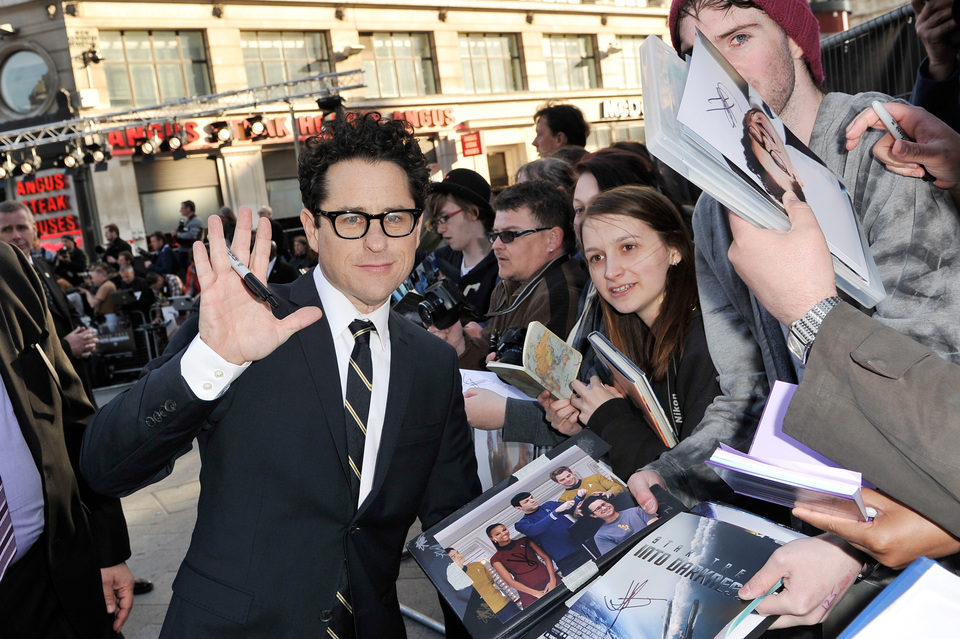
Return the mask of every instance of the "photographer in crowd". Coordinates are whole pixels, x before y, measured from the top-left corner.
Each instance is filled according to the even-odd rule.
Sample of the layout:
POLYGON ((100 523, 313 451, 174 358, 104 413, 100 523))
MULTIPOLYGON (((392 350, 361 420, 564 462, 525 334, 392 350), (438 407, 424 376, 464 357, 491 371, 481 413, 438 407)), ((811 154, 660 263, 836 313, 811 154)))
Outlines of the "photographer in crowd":
POLYGON ((62 239, 63 247, 56 253, 55 270, 56 275, 66 280, 73 286, 79 286, 82 282, 82 273, 86 271, 88 266, 88 258, 85 252, 81 249, 77 247, 75 237, 66 234, 62 239))
POLYGON ((566 336, 576 318, 577 304, 586 276, 579 264, 569 258, 574 245, 571 202, 553 186, 544 181, 530 181, 508 188, 492 203, 496 214, 492 231, 488 236, 498 263, 501 280, 494 289, 487 314, 489 321, 484 328, 472 322, 464 326, 458 323, 445 330, 429 329, 456 348, 462 368, 482 370, 494 347, 508 348, 522 346, 523 336, 507 329, 524 329, 532 321, 539 321, 556 334, 566 336))

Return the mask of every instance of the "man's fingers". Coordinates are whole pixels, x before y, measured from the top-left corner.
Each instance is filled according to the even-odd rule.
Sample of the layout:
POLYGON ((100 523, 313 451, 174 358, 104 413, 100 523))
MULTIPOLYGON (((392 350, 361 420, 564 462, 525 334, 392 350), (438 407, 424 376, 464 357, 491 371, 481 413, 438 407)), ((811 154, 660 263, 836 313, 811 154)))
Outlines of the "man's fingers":
POLYGON ((753 229, 759 229, 736 213, 728 210, 728 217, 729 223, 734 240, 735 242, 739 238, 745 238, 749 236, 753 229))
MULTIPOLYGON (((252 226, 252 210, 248 207, 241 207, 237 215, 237 220, 231 245, 231 250, 238 259, 245 264, 249 264, 251 232, 252 226)), ((210 216, 209 225, 212 226, 213 221, 221 222, 218 216, 210 216)))
POLYGON ((866 522, 860 522, 798 507, 792 511, 795 516, 823 531, 832 533, 855 545, 863 543, 866 533, 865 528, 871 525, 866 522))
POLYGON ((918 143, 906 140, 898 140, 890 147, 889 156, 894 162, 902 164, 912 164, 919 168, 918 165, 930 159, 926 157, 922 146, 918 143))
POLYGON ((883 125, 875 111, 870 106, 855 117, 853 121, 847 126, 845 134, 846 138, 846 149, 851 150, 856 147, 864 133, 870 128, 882 128, 883 125))
POLYGON ((253 249, 253 255, 250 263, 250 267, 253 272, 259 276, 265 277, 270 258, 271 248, 271 227, 269 223, 261 222, 258 226, 256 232, 256 239, 253 249))
POLYGON ((214 282, 216 278, 209 260, 207 250, 201 241, 195 241, 192 247, 194 264, 201 289, 207 288, 214 282))
MULTIPOLYGON (((218 274, 224 273, 231 270, 231 264, 226 252, 226 242, 223 233, 222 219, 215 215, 209 217, 208 226, 209 261, 213 270, 218 274)), ((246 263, 246 253, 242 256, 237 256, 240 261, 246 263)), ((203 288, 203 283, 201 280, 201 288, 203 288)))
POLYGON ((284 341, 292 335, 320 319, 323 314, 321 309, 317 307, 304 307, 287 316, 280 321, 280 329, 285 333, 284 341))
POLYGON ((798 199, 792 192, 787 192, 783 198, 783 204, 790 220, 792 229, 801 228, 806 228, 812 225, 819 227, 816 217, 811 207, 806 203, 798 199))
POLYGON ((117 603, 112 580, 108 580, 103 583, 103 592, 107 613, 111 615, 115 613, 117 609, 117 603))
POLYGON ((650 488, 653 484, 658 484, 663 485, 662 481, 656 473, 652 471, 640 471, 633 474, 628 481, 628 487, 637 502, 647 514, 653 514, 657 512, 658 506, 657 501, 650 488))
POLYGON ((121 587, 118 592, 118 610, 113 625, 114 632, 120 632, 132 609, 133 605, 133 596, 132 587, 121 587))

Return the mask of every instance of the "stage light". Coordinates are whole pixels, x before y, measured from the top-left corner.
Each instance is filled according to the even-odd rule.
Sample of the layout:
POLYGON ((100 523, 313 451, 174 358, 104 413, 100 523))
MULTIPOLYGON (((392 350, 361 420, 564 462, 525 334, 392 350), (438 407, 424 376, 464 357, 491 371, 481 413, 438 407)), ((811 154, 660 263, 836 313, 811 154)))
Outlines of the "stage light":
POLYGON ((67 152, 58 158, 58 164, 63 167, 69 169, 75 169, 83 162, 84 156, 78 145, 71 152, 68 147, 67 152))
POLYGON ((172 152, 173 160, 178 160, 186 158, 187 154, 183 147, 186 142, 185 135, 182 131, 176 131, 166 139, 161 147, 161 151, 167 151, 172 152))
POLYGON ((233 136, 232 130, 226 121, 218 121, 210 124, 211 135, 210 136, 210 141, 218 143, 222 145, 226 145, 231 143, 233 136))
POLYGON ((245 132, 247 137, 252 140, 256 141, 267 137, 267 128, 263 120, 263 116, 258 114, 247 119, 246 122, 245 132))
POLYGON ((154 132, 147 138, 142 138, 137 141, 137 149, 143 156, 153 156, 160 148, 162 142, 158 135, 154 132))
POLYGON ((6 179, 12 176, 16 168, 15 162, 11 159, 9 154, 5 154, 2 161, 0 164, 0 179, 6 179))
POLYGON ((35 149, 31 149, 29 155, 21 160, 19 167, 21 174, 25 175, 25 176, 34 174, 38 170, 40 169, 42 162, 35 149))
POLYGON ((86 145, 86 153, 84 156, 84 161, 89 164, 90 163, 99 164, 104 163, 109 160, 112 154, 112 146, 106 143, 102 144, 104 145, 94 144, 86 145))

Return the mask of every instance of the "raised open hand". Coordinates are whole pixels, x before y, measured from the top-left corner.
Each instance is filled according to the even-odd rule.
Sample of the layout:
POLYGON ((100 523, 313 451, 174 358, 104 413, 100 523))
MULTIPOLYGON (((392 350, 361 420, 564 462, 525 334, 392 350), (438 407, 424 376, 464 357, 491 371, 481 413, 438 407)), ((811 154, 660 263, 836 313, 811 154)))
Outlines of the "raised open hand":
MULTIPOLYGON (((209 255, 201 242, 193 243, 193 253, 196 269, 202 292, 200 300, 199 333, 204 343, 229 362, 237 365, 265 358, 294 333, 323 317, 319 307, 302 308, 281 319, 275 317, 269 304, 258 300, 246 289, 240 276, 232 269, 223 232, 222 222, 218 216, 210 216, 208 223, 209 255)), ((270 252, 271 229, 269 224, 259 224, 252 256, 250 249, 252 216, 248 208, 239 214, 231 249, 235 256, 261 281, 265 281, 270 252)))

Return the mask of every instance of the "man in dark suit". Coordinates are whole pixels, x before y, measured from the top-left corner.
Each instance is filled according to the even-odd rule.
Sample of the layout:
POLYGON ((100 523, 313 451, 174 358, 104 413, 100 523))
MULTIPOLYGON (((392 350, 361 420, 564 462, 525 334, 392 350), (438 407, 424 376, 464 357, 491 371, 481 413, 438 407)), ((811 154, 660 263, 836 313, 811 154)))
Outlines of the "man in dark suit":
POLYGON ((57 283, 53 268, 43 260, 32 260, 29 256, 36 235, 34 218, 30 210, 21 202, 11 200, 0 202, 0 241, 9 242, 18 248, 33 265, 40 277, 43 288, 43 293, 47 301, 62 348, 67 354, 84 381, 86 388, 90 388, 84 360, 90 356, 97 344, 96 331, 87 329, 83 324, 75 306, 69 302, 63 291, 57 283))
MULTIPOLYGON (((229 265, 220 219, 210 218, 210 257, 201 244, 194 244, 194 257, 203 290, 198 317, 189 321, 139 382, 97 413, 85 438, 81 467, 93 486, 110 494, 125 494, 164 476, 197 437, 202 459, 201 494, 192 542, 178 574, 161 637, 258 638, 349 637, 381 639, 405 636, 395 588, 403 543, 416 517, 428 528, 480 492, 471 436, 465 417, 455 351, 390 311, 388 297, 412 268, 428 174, 424 158, 407 124, 374 116, 341 116, 324 125, 323 136, 309 140, 300 158, 301 220, 312 248, 320 254, 319 266, 289 286, 276 286, 277 310, 250 294, 229 265)), ((250 252, 251 216, 245 211, 239 218, 231 249, 263 281, 269 259, 271 226, 260 223, 252 256, 250 252)))
POLYGON ((97 639, 111 637, 120 630, 132 605, 133 579, 124 562, 130 555, 126 527, 119 501, 93 494, 77 476, 73 466, 78 456, 84 424, 94 411, 57 338, 40 280, 22 253, 0 241, 0 375, 4 393, 0 400, 0 480, 4 489, 0 507, 0 530, 11 524, 16 548, 13 562, 0 579, 0 634, 6 639, 97 639))

